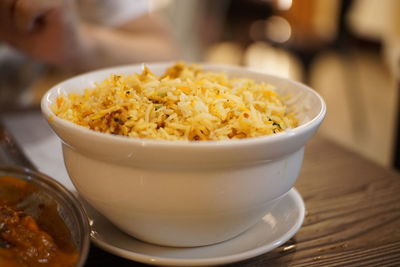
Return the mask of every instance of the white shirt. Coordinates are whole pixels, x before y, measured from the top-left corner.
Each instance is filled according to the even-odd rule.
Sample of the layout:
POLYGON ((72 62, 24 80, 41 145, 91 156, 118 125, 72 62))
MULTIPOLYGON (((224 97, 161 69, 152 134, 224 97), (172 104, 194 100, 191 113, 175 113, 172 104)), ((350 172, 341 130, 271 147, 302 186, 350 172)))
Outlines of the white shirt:
POLYGON ((125 23, 142 15, 149 11, 150 1, 148 0, 77 0, 76 2, 79 14, 82 19, 87 22, 98 24, 105 26, 116 27, 120 26, 125 23))

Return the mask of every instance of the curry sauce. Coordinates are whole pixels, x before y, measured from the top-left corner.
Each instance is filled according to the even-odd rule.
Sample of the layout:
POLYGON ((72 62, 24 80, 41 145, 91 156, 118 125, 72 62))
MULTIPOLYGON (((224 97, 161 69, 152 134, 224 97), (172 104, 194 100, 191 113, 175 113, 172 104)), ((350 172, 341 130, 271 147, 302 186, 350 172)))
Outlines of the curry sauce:
POLYGON ((15 267, 35 267, 39 266, 48 267, 65 267, 74 266, 78 259, 79 255, 73 242, 69 230, 58 213, 56 204, 51 202, 46 202, 38 204, 35 208, 36 218, 27 214, 24 210, 24 208, 32 210, 29 202, 38 191, 37 186, 13 177, 0 177, 0 266, 15 267))

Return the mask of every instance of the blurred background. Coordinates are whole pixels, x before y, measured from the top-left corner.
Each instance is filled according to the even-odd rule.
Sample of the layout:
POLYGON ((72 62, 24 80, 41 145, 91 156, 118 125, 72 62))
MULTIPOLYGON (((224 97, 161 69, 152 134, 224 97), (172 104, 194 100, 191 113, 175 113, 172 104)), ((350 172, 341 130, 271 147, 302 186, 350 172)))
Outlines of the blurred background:
POLYGON ((246 66, 253 69, 286 77, 306 83, 320 93, 327 103, 328 113, 319 133, 383 166, 399 166, 397 151, 399 69, 400 63, 400 1, 396 0, 232 0, 203 0, 193 1, 172 0, 160 2, 166 6, 164 12, 172 24, 186 59, 190 60, 246 66))
MULTIPOLYGON (((152 0, 151 11, 161 14, 169 25, 178 41, 182 59, 187 61, 221 63, 244 66, 260 71, 290 78, 308 84, 322 95, 327 103, 328 112, 319 134, 324 136, 383 166, 400 168, 398 137, 400 46, 400 1, 396 0, 192 0, 152 0)), ((38 101, 45 90, 69 75, 65 74, 46 72, 50 79, 34 79, 42 70, 40 66, 25 63, 23 67, 0 61, 3 77, 5 72, 24 72, 26 79, 19 79, 20 96, 19 101, 20 106, 28 106, 38 101)), ((4 90, 0 90, 0 99, 8 98, 4 90)), ((1 78, 0 85, 7 83, 6 78, 1 78)))

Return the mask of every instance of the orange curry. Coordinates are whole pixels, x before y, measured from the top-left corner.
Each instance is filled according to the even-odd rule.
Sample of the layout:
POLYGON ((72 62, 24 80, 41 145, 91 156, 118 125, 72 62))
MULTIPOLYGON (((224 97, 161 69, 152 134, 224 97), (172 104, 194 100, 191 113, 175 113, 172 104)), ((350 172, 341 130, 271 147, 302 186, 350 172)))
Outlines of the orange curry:
POLYGON ((55 203, 40 204, 38 208, 40 211, 37 220, 30 216, 20 209, 20 203, 26 203, 33 194, 38 191, 36 186, 16 178, 10 177, 0 177, 0 266, 15 267, 35 267, 39 266, 48 267, 65 267, 74 266, 79 256, 73 243, 68 229, 59 215, 55 203))

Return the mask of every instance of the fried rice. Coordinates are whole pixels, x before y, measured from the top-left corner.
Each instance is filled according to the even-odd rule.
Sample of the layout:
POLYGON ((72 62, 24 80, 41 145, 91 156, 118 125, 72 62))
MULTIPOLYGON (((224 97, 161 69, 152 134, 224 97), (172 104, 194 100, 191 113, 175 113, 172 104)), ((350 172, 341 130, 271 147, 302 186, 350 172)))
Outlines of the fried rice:
POLYGON ((166 70, 163 75, 156 75, 149 68, 145 67, 142 73, 134 73, 130 75, 112 74, 102 82, 96 83, 94 87, 85 89, 83 94, 71 93, 59 96, 52 108, 53 112, 59 117, 95 131, 139 138, 170 140, 217 140, 249 138, 275 134, 297 126, 298 120, 293 112, 289 111, 285 101, 289 96, 280 96, 272 85, 265 83, 259 83, 251 79, 230 77, 222 72, 206 72, 199 65, 177 62, 166 70))

